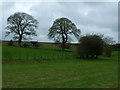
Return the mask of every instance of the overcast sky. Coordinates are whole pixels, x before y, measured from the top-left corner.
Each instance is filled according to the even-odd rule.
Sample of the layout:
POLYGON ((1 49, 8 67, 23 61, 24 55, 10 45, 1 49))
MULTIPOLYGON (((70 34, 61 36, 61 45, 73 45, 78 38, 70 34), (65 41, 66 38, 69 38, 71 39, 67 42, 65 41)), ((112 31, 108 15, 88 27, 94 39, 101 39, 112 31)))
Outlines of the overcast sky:
MULTIPOLYGON (((72 22, 76 24, 77 28, 79 28, 81 31, 81 35, 92 34, 103 34, 106 36, 108 36, 113 37, 116 42, 118 42, 118 3, 116 2, 22 2, 6 2, 2 3, 2 39, 12 39, 11 36, 4 38, 5 33, 5 29, 4 29, 7 25, 7 19, 10 15, 15 13, 16 12, 25 12, 31 15, 36 19, 37 19, 39 23, 37 31, 38 36, 37 37, 33 37, 33 40, 37 40, 40 42, 48 42, 53 40, 48 39, 47 34, 48 34, 48 30, 51 26, 52 25, 54 20, 58 18, 65 17, 71 20, 72 20, 72 22)), ((76 39, 72 36, 73 41, 71 42, 77 42, 77 39, 76 39)))

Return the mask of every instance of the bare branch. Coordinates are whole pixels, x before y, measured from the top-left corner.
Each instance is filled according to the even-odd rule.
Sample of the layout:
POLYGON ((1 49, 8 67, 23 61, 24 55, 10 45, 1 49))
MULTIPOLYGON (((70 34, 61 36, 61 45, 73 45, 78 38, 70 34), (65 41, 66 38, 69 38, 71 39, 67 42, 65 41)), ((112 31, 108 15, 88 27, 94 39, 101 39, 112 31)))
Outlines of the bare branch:
POLYGON ((10 33, 14 33, 18 35, 16 38, 16 36, 12 37, 15 38, 21 42, 22 38, 23 38, 23 34, 26 35, 30 36, 31 35, 35 35, 36 37, 36 31, 35 30, 37 27, 38 21, 35 19, 30 15, 25 13, 20 12, 16 12, 18 13, 15 13, 9 17, 8 16, 7 22, 8 26, 5 28, 10 31, 7 32, 6 30, 6 35, 7 37, 10 33))

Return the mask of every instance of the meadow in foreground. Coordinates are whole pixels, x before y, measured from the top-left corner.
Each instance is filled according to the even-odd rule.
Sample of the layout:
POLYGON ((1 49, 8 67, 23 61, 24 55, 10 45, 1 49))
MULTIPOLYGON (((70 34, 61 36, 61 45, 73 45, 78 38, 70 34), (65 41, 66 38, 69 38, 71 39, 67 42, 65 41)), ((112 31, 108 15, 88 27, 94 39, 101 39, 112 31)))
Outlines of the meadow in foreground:
POLYGON ((98 57, 100 58, 96 60, 84 60, 76 59, 75 56, 75 52, 62 52, 58 50, 56 50, 41 48, 38 49, 32 48, 13 47, 9 46, 3 46, 3 53, 2 51, 3 57, 3 81, 2 79, 3 88, 114 88, 118 87, 118 53, 117 51, 113 51, 112 56, 111 58, 102 57, 98 57))

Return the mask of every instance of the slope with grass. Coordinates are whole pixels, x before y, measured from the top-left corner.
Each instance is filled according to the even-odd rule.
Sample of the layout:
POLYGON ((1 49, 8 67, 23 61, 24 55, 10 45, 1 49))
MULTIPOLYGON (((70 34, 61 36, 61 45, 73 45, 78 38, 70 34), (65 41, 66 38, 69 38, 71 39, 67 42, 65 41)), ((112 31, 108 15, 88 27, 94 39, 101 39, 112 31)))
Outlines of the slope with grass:
POLYGON ((118 66, 118 52, 113 52, 111 58, 99 57, 99 59, 95 60, 79 60, 75 58, 74 57, 74 52, 62 52, 58 50, 45 49, 41 48, 39 49, 29 48, 13 47, 7 46, 3 46, 3 60, 9 60, 9 62, 3 63, 3 88, 114 88, 118 87, 118 72, 117 74, 118 66), (40 62, 36 61, 38 60, 40 61, 41 57, 47 57, 47 59, 40 62), (10 55, 6 54, 6 52, 11 54, 12 58, 10 60, 7 58, 10 58, 10 55), (34 61, 34 55, 39 58, 34 61), (28 58, 26 59, 26 55, 28 54, 29 56, 29 60, 28 58), (21 55, 21 59, 19 59, 19 55, 21 55), (25 62, 20 61, 22 60, 26 60, 25 62), (15 63, 8 63, 10 62, 17 62, 15 63), (29 61, 30 59, 31 61, 31 62, 29 61), (52 59, 55 58, 57 59, 52 59))
POLYGON ((42 48, 44 47, 36 48, 26 48, 22 47, 8 46, 4 46, 2 47, 3 49, 2 53, 3 55, 3 63, 6 62, 27 62, 32 60, 33 62, 33 58, 35 60, 43 61, 41 60, 49 60, 47 59, 51 60, 64 59, 68 58, 66 59, 70 58, 69 59, 73 58, 75 53, 71 52, 70 50, 66 50, 66 52, 62 52, 59 48, 42 48))

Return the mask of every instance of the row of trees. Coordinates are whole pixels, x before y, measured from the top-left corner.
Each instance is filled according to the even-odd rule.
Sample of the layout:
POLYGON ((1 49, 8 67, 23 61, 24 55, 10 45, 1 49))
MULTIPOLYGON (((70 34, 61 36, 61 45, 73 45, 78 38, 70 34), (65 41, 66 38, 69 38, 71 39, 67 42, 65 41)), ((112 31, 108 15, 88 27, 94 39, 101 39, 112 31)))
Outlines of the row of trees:
MULTIPOLYGON (((79 52, 81 58, 87 58, 91 57, 92 58, 96 58, 102 53, 104 44, 105 45, 109 45, 106 43, 111 40, 109 40, 104 38, 99 35, 88 35, 80 37, 80 34, 81 32, 72 21, 66 18, 59 18, 54 21, 52 26, 50 27, 48 35, 49 38, 54 40, 56 42, 61 44, 62 45, 62 49, 64 52, 66 44, 67 43, 71 42, 71 35, 73 35, 79 40, 80 44, 79 49, 78 48, 79 52)), ((8 17, 7 21, 7 25, 8 24, 6 28, 7 29, 6 34, 6 36, 13 34, 13 38, 18 40, 19 44, 19 46, 21 46, 21 42, 24 38, 24 40, 31 39, 30 36, 37 36, 35 28, 36 30, 39 22, 30 15, 22 12, 18 12, 8 17)))
MULTIPOLYGON (((7 29, 6 33, 6 37, 7 36, 12 33, 13 34, 13 38, 18 40, 20 46, 21 46, 21 42, 24 38, 24 40, 31 39, 29 38, 32 34, 32 36, 37 36, 35 29, 38 27, 38 21, 35 19, 30 15, 25 13, 18 12, 14 14, 9 17, 8 16, 7 23, 8 24, 6 28, 7 29)), ((54 40, 56 42, 62 43, 62 47, 63 51, 65 49, 65 45, 66 43, 71 41, 70 35, 72 35, 72 34, 78 39, 79 39, 80 33, 80 29, 77 29, 76 25, 73 23, 72 22, 72 21, 66 18, 58 18, 60 19, 56 19, 53 24, 51 28, 49 30, 48 36, 49 38, 54 40)))

